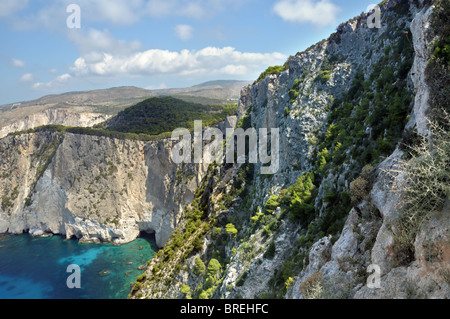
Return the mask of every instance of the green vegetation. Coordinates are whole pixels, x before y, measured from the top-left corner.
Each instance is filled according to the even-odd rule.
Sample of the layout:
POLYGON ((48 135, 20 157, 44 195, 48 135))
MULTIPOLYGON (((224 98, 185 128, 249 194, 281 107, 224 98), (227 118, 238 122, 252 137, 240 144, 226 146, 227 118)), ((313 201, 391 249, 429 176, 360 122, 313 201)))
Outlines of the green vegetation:
POLYGON ((264 80, 267 76, 272 75, 278 75, 284 71, 288 69, 289 65, 288 63, 282 66, 281 65, 277 66, 272 66, 267 68, 258 78, 253 84, 259 83, 260 82, 264 80))
POLYGON ((300 79, 296 79, 293 84, 293 85, 290 90, 289 93, 290 98, 290 102, 291 104, 295 102, 295 101, 298 97, 300 93, 299 94, 299 89, 301 82, 301 80, 300 79))
MULTIPOLYGON (((450 95, 450 86, 447 84, 450 83, 450 29, 450 5, 449 1, 443 0, 433 0, 434 7, 430 22, 431 28, 434 32, 433 36, 435 40, 432 59, 428 63, 426 71, 426 80, 431 92, 429 96, 430 110, 429 115, 433 121, 437 121, 441 125, 446 125, 445 121, 440 120, 445 117, 443 111, 450 113, 449 99, 450 95)), ((450 127, 445 128, 450 130, 450 127)))
POLYGON ((237 237, 236 236, 238 232, 235 226, 231 223, 230 223, 226 225, 225 231, 233 237, 237 237))
POLYGON ((316 78, 320 83, 324 84, 328 82, 330 80, 331 72, 330 70, 321 70, 318 72, 318 76, 316 78))
POLYGON ((69 133, 87 135, 111 138, 132 140, 149 141, 161 138, 166 138, 170 137, 173 130, 180 127, 192 130, 194 121, 201 120, 204 127, 214 125, 224 120, 229 116, 237 113, 237 104, 219 105, 207 105, 196 103, 188 102, 171 97, 154 97, 139 103, 120 112, 108 128, 105 123, 97 125, 93 128, 85 127, 67 127, 60 125, 50 125, 42 126, 24 131, 12 133, 10 135, 18 135, 26 133, 47 132, 69 133))
POLYGON ((203 289, 197 291, 197 295, 199 299, 209 299, 213 296, 215 291, 217 287, 220 282, 219 279, 221 275, 222 270, 222 266, 217 259, 212 258, 209 262, 208 266, 205 280, 202 286, 203 289))
POLYGON ((305 299, 319 299, 322 293, 323 289, 322 277, 323 277, 322 273, 318 272, 316 272, 305 280, 302 284, 301 287, 301 291, 305 299))
POLYGON ((405 174, 406 180, 402 186, 403 199, 401 213, 398 226, 394 238, 396 242, 395 246, 399 264, 407 264, 414 259, 415 244, 415 239, 423 222, 431 213, 439 212, 443 209, 445 201, 450 197, 450 167, 449 163, 450 155, 450 132, 444 128, 450 126, 450 115, 447 114, 441 121, 446 123, 444 126, 436 123, 431 123, 432 138, 431 143, 424 136, 420 145, 410 146, 410 154, 411 158, 400 163, 400 165, 387 172, 392 175, 396 175, 400 173, 405 174))
POLYGON ((13 206, 14 205, 13 203, 8 196, 4 195, 3 197, 2 195, 1 204, 2 210, 5 211, 9 208, 13 206))
POLYGON ((117 118, 112 121, 107 130, 109 130, 126 133, 144 134, 153 136, 172 131, 177 128, 182 128, 193 129, 194 120, 203 120, 203 126, 211 126, 226 119, 226 117, 235 114, 237 110, 236 105, 205 105, 188 102, 167 96, 168 97, 156 97, 148 99, 122 111, 117 116, 117 118))
POLYGON ((245 115, 240 118, 238 123, 236 127, 240 128, 244 129, 244 131, 251 127, 251 121, 252 105, 250 105, 246 111, 245 115))
POLYGON ((280 192, 279 196, 272 195, 266 203, 263 210, 267 213, 271 213, 276 207, 281 206, 283 210, 288 210, 291 220, 301 222, 305 222, 314 218, 314 206, 313 201, 316 195, 315 191, 316 187, 313 183, 314 177, 313 173, 307 173, 301 175, 294 184, 280 192))
POLYGON ((265 258, 269 259, 273 259, 275 255, 276 249, 275 243, 272 240, 268 247, 266 251, 263 256, 265 258))
MULTIPOLYGON (((381 36, 389 38, 389 47, 381 47, 380 52, 385 55, 369 70, 363 67, 352 74, 353 79, 347 91, 333 98, 329 110, 329 119, 324 130, 313 134, 314 144, 317 148, 311 170, 299 176, 294 184, 280 191, 277 187, 272 188, 271 195, 265 203, 258 201, 259 191, 253 183, 253 177, 266 187, 268 183, 266 177, 256 175, 252 164, 241 165, 237 173, 224 185, 218 180, 225 176, 231 165, 222 167, 224 175, 216 176, 217 193, 210 194, 205 182, 199 187, 192 205, 186 210, 186 227, 181 231, 176 230, 153 268, 153 279, 165 283, 173 273, 173 265, 184 260, 192 252, 200 253, 192 270, 196 277, 197 287, 182 287, 185 294, 193 290, 192 296, 198 298, 219 297, 216 290, 221 281, 221 276, 231 260, 237 259, 245 269, 236 282, 226 287, 228 291, 239 289, 251 274, 248 270, 251 263, 265 262, 261 257, 269 259, 276 256, 276 236, 280 229, 297 229, 300 238, 292 244, 292 248, 269 281, 269 290, 259 297, 283 298, 295 278, 308 264, 311 245, 326 235, 332 242, 337 239, 352 206, 366 199, 373 182, 373 168, 402 141, 402 134, 410 112, 412 92, 408 90, 407 76, 413 62, 413 52, 409 33, 405 34, 404 24, 381 36), (204 243, 205 236, 209 244, 204 253, 196 243, 204 243), (212 203, 205 198, 216 199, 217 203, 212 203), (317 198, 319 191, 323 196, 317 198), (162 268, 168 273, 162 274, 162 268)), ((326 288, 321 274, 317 273, 308 279, 302 287, 306 298, 316 298, 321 296, 326 288)), ((346 59, 342 55, 328 56, 323 62, 317 75, 317 80, 323 83, 328 82, 335 67, 346 59)), ((261 81, 270 74, 279 74, 289 67, 289 59, 284 66, 269 67, 256 81, 261 81)), ((302 79, 297 79, 288 92, 292 104, 300 95, 302 79)), ((237 126, 245 129, 251 126, 251 106, 237 126)), ((407 138, 403 137, 403 141, 410 140, 413 145, 416 139, 412 134, 407 138)), ((374 238, 365 242, 365 247, 373 246, 374 238)), ((340 40, 339 34, 332 36, 336 41, 340 40)), ((284 114, 291 112, 288 106, 284 114)))
POLYGON ((194 274, 195 273, 197 275, 203 274, 205 272, 206 268, 205 264, 203 262, 200 258, 197 257, 195 260, 194 274))
MULTIPOLYGON (((171 235, 166 245, 163 249, 159 250, 152 261, 156 263, 153 266, 151 276, 146 280, 145 285, 149 281, 157 283, 161 283, 166 287, 171 284, 173 280, 173 276, 182 269, 178 266, 184 261, 194 252, 202 248, 205 236, 211 231, 212 220, 208 215, 208 201, 211 189, 208 185, 209 180, 215 177, 217 164, 210 164, 207 172, 200 186, 196 191, 194 200, 190 205, 186 207, 185 217, 185 226, 177 228, 171 235)), ((198 276, 202 276, 207 271, 208 275, 218 265, 214 262, 210 263, 207 270, 204 263, 200 258, 196 258, 193 273, 198 276)), ((202 297, 207 297, 213 292, 211 288, 217 283, 213 283, 206 290, 202 297)), ((132 296, 140 289, 132 290, 132 296)))

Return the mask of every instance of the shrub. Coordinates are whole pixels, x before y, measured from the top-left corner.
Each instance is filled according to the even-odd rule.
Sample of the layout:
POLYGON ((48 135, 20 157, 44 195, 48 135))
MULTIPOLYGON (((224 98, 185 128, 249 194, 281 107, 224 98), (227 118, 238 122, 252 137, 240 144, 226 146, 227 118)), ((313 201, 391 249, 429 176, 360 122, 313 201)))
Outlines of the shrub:
POLYGON ((211 277, 217 279, 218 275, 220 275, 221 269, 222 267, 220 263, 217 259, 212 258, 209 263, 208 265, 208 269, 207 273, 208 277, 211 277))
POLYGON ((434 46, 433 51, 433 56, 438 59, 442 60, 444 64, 450 64, 450 26, 449 28, 450 20, 449 16, 450 12, 450 2, 443 0, 436 0, 435 3, 435 8, 432 17, 432 24, 434 28, 438 28, 439 36, 434 46))
POLYGON ((231 223, 230 223, 226 225, 225 229, 227 233, 234 237, 236 236, 238 232, 234 225, 231 223))
POLYGON ((276 250, 276 246, 273 240, 269 245, 266 251, 263 256, 265 258, 269 259, 273 259, 275 255, 276 250))
POLYGON ((306 173, 299 177, 294 185, 288 188, 287 192, 288 194, 286 197, 289 202, 290 213, 289 215, 291 219, 297 219, 300 221, 305 221, 311 218, 313 214, 314 210, 313 199, 312 193, 316 186, 313 183, 314 175, 311 173, 306 173))
POLYGON ((320 70, 318 76, 317 75, 316 80, 320 81, 320 83, 324 84, 328 82, 330 79, 331 75, 331 71, 327 70, 323 71, 324 70, 320 70))
POLYGON ((290 277, 286 280, 285 285, 287 291, 291 286, 294 281, 295 280, 291 277, 290 277))
POLYGON ((323 290, 323 286, 322 282, 323 280, 323 276, 321 272, 316 272, 305 280, 301 285, 301 292, 303 295, 305 299, 319 299, 321 295, 323 290))
POLYGON ((301 83, 299 79, 296 79, 292 87, 289 92, 290 100, 291 104, 292 102, 293 104, 299 95, 299 89, 300 83, 301 83))
POLYGON ((282 72, 286 70, 289 66, 289 64, 288 64, 284 66, 273 66, 269 67, 259 76, 257 80, 254 84, 255 84, 265 79, 267 76, 272 75, 278 75, 282 72))
POLYGON ((264 207, 264 211, 267 213, 271 213, 281 204, 278 202, 278 198, 279 199, 277 195, 272 195, 267 201, 264 207))
POLYGON ((372 186, 373 180, 374 168, 370 165, 365 165, 362 170, 359 177, 356 178, 350 185, 350 197, 351 201, 354 206, 358 205, 361 201, 367 199, 369 193, 372 186))
MULTIPOLYGON (((424 219, 432 212, 439 212, 443 207, 445 202, 450 196, 450 168, 448 160, 450 157, 450 132, 442 127, 435 123, 431 123, 432 140, 429 143, 425 137, 422 143, 411 148, 411 158, 408 160, 402 160, 396 167, 386 172, 390 175, 405 174, 406 178, 402 184, 392 189, 403 194, 402 202, 401 215, 399 219, 395 235, 397 257, 400 264, 406 264, 413 260, 414 254, 414 241, 424 219)), ((450 125, 450 116, 444 112, 446 118, 442 119, 445 122, 444 127, 450 125)))
POLYGON ((191 291, 191 288, 187 285, 183 284, 180 291, 182 292, 180 293, 187 294, 191 291))
POLYGON ((435 0, 433 3, 435 7, 431 17, 430 25, 435 34, 433 36, 436 40, 433 57, 428 63, 426 71, 426 80, 430 90, 429 102, 431 115, 433 120, 438 120, 443 117, 442 110, 450 111, 449 105, 448 103, 450 95, 450 86, 446 83, 450 83, 450 57, 448 49, 448 45, 450 44, 450 5, 449 1, 443 0, 435 0))
POLYGON ((239 279, 237 280, 236 285, 238 287, 244 286, 243 285, 248 275, 248 271, 245 271, 239 279))
POLYGON ((194 274, 199 275, 204 273, 206 269, 206 267, 202 260, 198 257, 195 259, 194 274))

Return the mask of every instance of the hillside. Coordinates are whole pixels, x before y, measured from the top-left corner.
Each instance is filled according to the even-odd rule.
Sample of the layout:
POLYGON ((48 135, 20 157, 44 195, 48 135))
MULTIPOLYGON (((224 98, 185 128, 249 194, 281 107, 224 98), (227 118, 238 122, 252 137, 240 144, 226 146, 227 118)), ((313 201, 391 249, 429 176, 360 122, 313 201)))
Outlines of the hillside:
POLYGON ((120 87, 107 89, 65 93, 45 96, 35 100, 15 103, 0 106, 0 138, 5 137, 8 133, 30 129, 44 125, 57 125, 90 127, 106 120, 123 110, 150 97, 161 96, 173 96, 190 103, 208 105, 233 103, 237 101, 241 88, 248 82, 236 81, 214 81, 190 88, 155 90, 148 90, 135 87, 120 87))
POLYGON ((436 47, 445 47, 446 29, 437 27, 449 12, 448 2, 436 1, 438 9, 429 6, 431 2, 387 0, 381 4, 383 23, 379 30, 367 28, 365 13, 340 25, 336 33, 305 51, 295 54, 282 66, 269 67, 252 85, 242 89, 238 115, 244 127, 280 129, 279 172, 273 175, 259 175, 261 164, 211 165, 179 225, 165 246, 149 264, 146 274, 137 278, 129 298, 264 298, 326 298, 449 298, 449 223, 448 160, 450 150, 448 132, 449 118, 442 109, 449 109, 445 99, 428 99, 428 96, 446 96, 432 70, 437 70, 445 80, 449 77, 448 62, 445 57, 437 58, 436 47), (433 134, 432 143, 424 137, 433 134), (436 124, 430 125, 427 118, 436 124))
MULTIPOLYGON (((444 0, 385 0, 380 4, 383 22, 380 29, 369 29, 365 13, 339 25, 335 34, 303 51, 292 55, 284 65, 268 67, 251 85, 242 87, 236 116, 226 117, 236 111, 234 106, 209 106, 165 96, 145 98, 94 128, 50 126, 15 133, 0 139, 0 233, 42 235, 55 234, 88 242, 126 243, 136 239, 141 232, 154 233, 159 251, 147 264, 146 272, 132 281, 129 298, 245 299, 450 298, 450 191, 450 139, 449 80, 448 31, 449 2, 444 0), (248 147, 245 163, 173 163, 172 156, 176 142, 163 135, 150 137, 142 134, 158 134, 176 127, 189 127, 195 119, 204 119, 205 123, 217 122, 222 131, 227 128, 255 129, 261 138, 262 129, 278 129, 280 134, 271 134, 265 144, 256 145, 259 151, 270 149, 271 162, 279 169, 273 174, 262 174, 261 168, 269 163, 250 163, 248 147)), ((202 147, 211 151, 215 144, 205 142, 202 147)), ((203 87, 228 84, 212 82, 203 87)))
POLYGON ((231 104, 227 106, 219 105, 206 105, 187 102, 182 100, 167 96, 168 97, 154 97, 141 102, 120 112, 117 116, 110 120, 107 125, 107 129, 120 132, 129 133, 153 135, 158 135, 162 133, 169 133, 177 128, 185 128, 192 129, 194 120, 202 120, 205 126, 214 125, 225 120, 228 116, 235 115, 238 108, 231 104))

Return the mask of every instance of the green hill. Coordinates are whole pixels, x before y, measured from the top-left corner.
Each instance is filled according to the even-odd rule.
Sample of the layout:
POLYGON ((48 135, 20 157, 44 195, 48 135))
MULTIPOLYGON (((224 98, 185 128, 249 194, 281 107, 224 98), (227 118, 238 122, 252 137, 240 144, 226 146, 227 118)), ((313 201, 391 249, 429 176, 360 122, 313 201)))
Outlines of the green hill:
POLYGON ((226 117, 231 115, 236 114, 237 108, 235 104, 225 105, 205 105, 188 102, 168 96, 162 97, 153 97, 139 103, 122 111, 108 123, 107 128, 109 130, 126 133, 130 133, 152 135, 158 135, 162 133, 170 132, 177 128, 185 128, 192 129, 195 120, 203 120, 203 126, 210 126, 226 119, 226 117))

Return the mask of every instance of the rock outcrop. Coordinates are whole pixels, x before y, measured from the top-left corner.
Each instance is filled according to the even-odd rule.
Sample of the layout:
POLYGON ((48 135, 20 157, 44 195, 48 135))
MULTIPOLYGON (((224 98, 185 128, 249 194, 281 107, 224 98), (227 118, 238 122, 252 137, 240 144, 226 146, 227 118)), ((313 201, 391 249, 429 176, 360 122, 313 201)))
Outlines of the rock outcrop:
POLYGON ((11 133, 35 128, 41 126, 55 124, 66 126, 83 127, 90 127, 105 121, 111 117, 111 115, 98 113, 78 112, 72 112, 68 109, 50 108, 27 116, 24 118, 8 124, 0 128, 0 139, 11 133))
POLYGON ((402 197, 401 193, 392 191, 391 184, 401 184, 405 177, 402 173, 390 179, 386 175, 405 155, 402 138, 404 130, 413 130, 422 135, 428 135, 427 115, 429 90, 426 83, 425 70, 430 59, 430 19, 433 7, 421 1, 390 1, 381 4, 383 22, 380 29, 370 29, 366 22, 368 15, 364 14, 340 25, 337 32, 329 38, 290 58, 284 71, 271 75, 242 89, 238 111, 240 119, 256 128, 278 128, 280 132, 279 171, 271 176, 259 175, 261 162, 249 174, 246 165, 224 165, 217 169, 211 200, 207 209, 213 228, 192 253, 175 258, 177 265, 171 264, 172 250, 179 246, 175 239, 168 242, 169 252, 161 251, 148 267, 145 281, 130 293, 132 297, 155 298, 344 298, 411 298, 415 297, 446 298, 450 297, 448 241, 448 200, 443 212, 436 212, 425 221, 415 239, 413 256, 399 256, 396 239, 402 197), (222 267, 219 279, 211 277, 208 272, 201 273, 199 265, 219 261, 222 267), (315 187, 305 191, 302 177, 309 173, 315 173, 315 187), (374 269, 379 277, 380 287, 367 284, 374 269), (381 131, 376 126, 391 119, 392 123, 381 131), (314 196, 313 209, 308 206, 308 191, 314 196), (236 185, 243 185, 247 194, 241 197, 236 185), (293 200, 292 185, 300 189, 293 200), (159 273, 160 266, 171 273, 159 273), (404 113, 393 121, 396 112, 404 113))
MULTIPOLYGON (((182 167, 172 162, 171 156, 173 141, 161 139, 151 142, 145 142, 67 133, 38 132, 9 136, 0 140, 0 153, 4 155, 0 168, 2 203, 0 214, 0 232, 19 233, 27 231, 34 235, 42 235, 46 233, 61 234, 69 238, 74 237, 86 242, 111 242, 119 244, 134 240, 142 231, 155 233, 157 246, 164 246, 182 214, 185 205, 193 200, 193 195, 206 169, 204 165, 186 164, 182 167)), ((236 121, 231 119, 222 126, 234 125, 236 121)))

